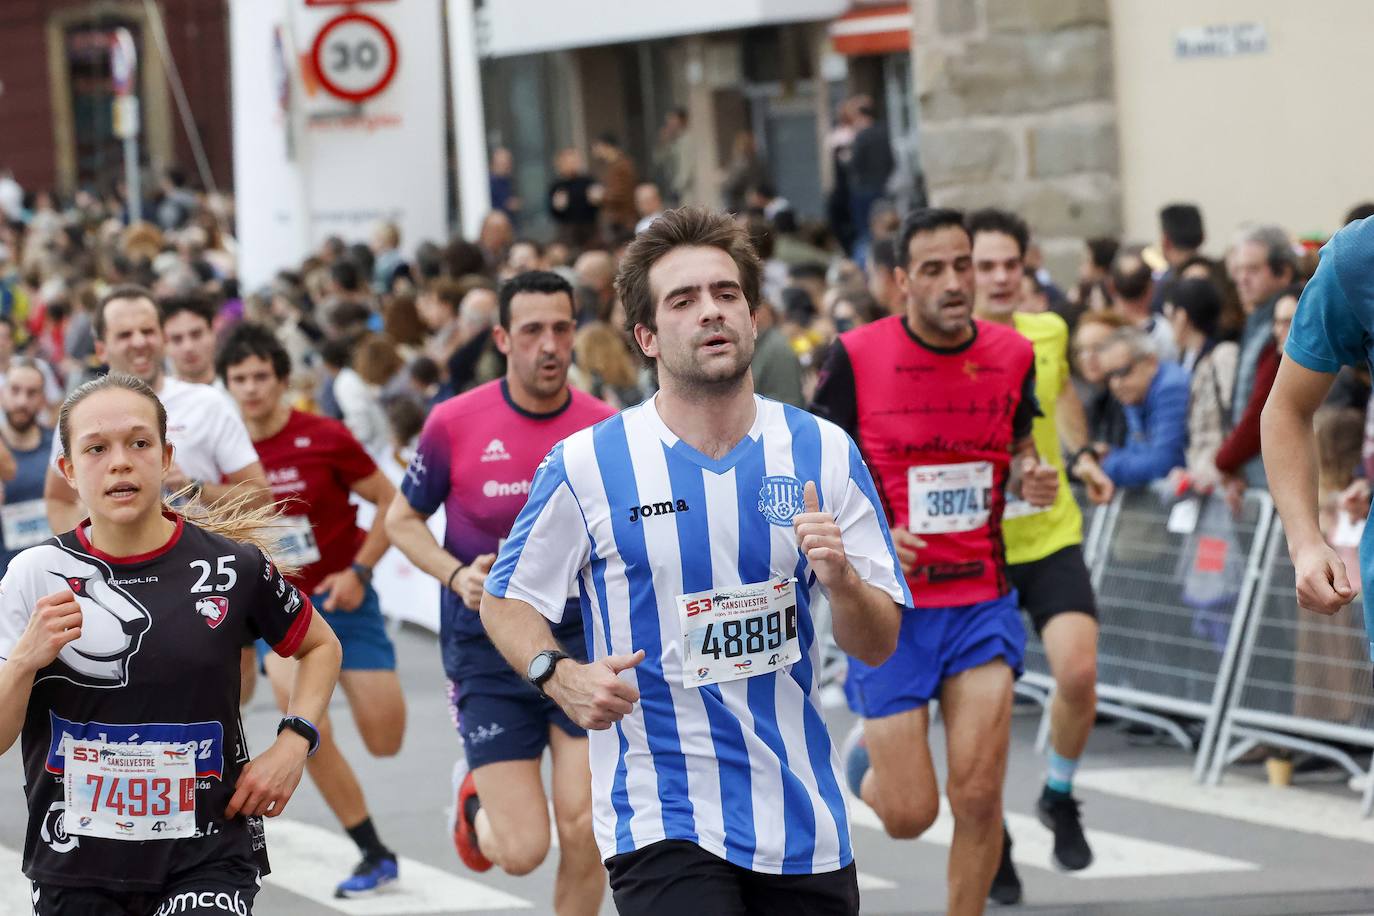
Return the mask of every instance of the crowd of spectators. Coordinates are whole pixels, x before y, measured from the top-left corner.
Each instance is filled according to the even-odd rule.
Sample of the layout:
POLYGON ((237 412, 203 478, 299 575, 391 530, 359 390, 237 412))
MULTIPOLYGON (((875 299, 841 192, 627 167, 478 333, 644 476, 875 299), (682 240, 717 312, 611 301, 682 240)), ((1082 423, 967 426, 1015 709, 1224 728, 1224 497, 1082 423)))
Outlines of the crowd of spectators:
MULTIPOLYGON (((547 204, 557 219, 552 239, 520 236, 512 218, 522 206, 510 187, 508 154, 494 155, 493 192, 503 192, 476 239, 408 240, 391 224, 377 225, 366 243, 327 238, 310 256, 257 289, 242 289, 236 275, 233 199, 194 193, 174 174, 150 210, 156 222, 127 223, 118 199, 80 192, 66 201, 44 191, 14 196, 0 231, 0 376, 14 354, 32 356, 44 367, 49 405, 100 368, 90 314, 103 289, 128 282, 150 286, 164 304, 169 359, 184 380, 213 383, 213 340, 242 319, 274 327, 292 356, 294 396, 301 406, 342 418, 374 455, 409 447, 433 404, 504 373, 504 358, 493 340, 499 282, 522 271, 549 268, 575 286, 578 322, 573 383, 621 408, 653 394, 654 380, 638 357, 613 285, 617 261, 639 225, 688 192, 683 113, 674 112, 666 126, 655 169, 674 180, 672 197, 637 181, 634 164, 609 136, 593 146, 601 171, 592 177, 575 149, 562 152, 547 204)), ((1029 257, 1020 309, 1054 311, 1069 325, 1074 378, 1103 467, 1118 485, 1224 493, 1232 502, 1264 480, 1259 454, 1259 415, 1276 372, 1284 336, 1316 257, 1316 242, 1298 243, 1278 225, 1243 226, 1209 259, 1201 211, 1191 204, 1172 204, 1160 212, 1160 237, 1140 245, 1109 238, 1085 239, 1080 273, 1065 291, 1029 257)), ((861 185, 854 205, 868 208, 867 230, 845 246, 824 222, 804 220, 768 186, 749 136, 740 135, 726 192, 765 264, 755 376, 761 394, 805 406, 827 351, 837 334, 901 310, 901 255, 893 241, 901 213, 861 185)), ((1333 407, 1365 412, 1370 388, 1368 374, 1346 370, 1332 396, 1333 407)), ((856 107, 854 146, 873 128, 871 115, 856 107)))

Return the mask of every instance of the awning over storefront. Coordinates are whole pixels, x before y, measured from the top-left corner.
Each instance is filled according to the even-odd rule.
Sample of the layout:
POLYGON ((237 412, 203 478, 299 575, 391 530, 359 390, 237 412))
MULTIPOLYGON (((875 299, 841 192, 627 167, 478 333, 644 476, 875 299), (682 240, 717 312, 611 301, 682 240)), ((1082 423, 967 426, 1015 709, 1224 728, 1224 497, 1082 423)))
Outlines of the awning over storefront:
POLYGON ((487 0, 479 15, 482 22, 481 54, 498 57, 697 34, 787 23, 830 20, 843 14, 850 4, 845 0, 693 0, 689 3, 634 0, 487 0))
POLYGON ((912 16, 908 3, 892 3, 874 6, 864 6, 850 11, 831 23, 829 30, 835 52, 846 55, 875 55, 909 51, 911 47, 912 16))

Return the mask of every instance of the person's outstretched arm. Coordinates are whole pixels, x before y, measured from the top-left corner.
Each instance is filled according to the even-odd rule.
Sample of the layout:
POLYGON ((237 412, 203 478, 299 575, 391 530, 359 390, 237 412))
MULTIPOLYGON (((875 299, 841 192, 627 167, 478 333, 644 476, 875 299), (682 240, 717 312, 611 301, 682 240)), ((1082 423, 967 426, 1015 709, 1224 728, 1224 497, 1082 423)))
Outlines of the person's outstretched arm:
POLYGON ((1281 519, 1295 570, 1298 603, 1303 608, 1325 614, 1334 614, 1358 595, 1358 583, 1352 582, 1343 562, 1322 536, 1318 521, 1317 456, 1312 420, 1334 381, 1335 375, 1305 368, 1290 358, 1282 361, 1261 419, 1262 452, 1271 494, 1281 519))

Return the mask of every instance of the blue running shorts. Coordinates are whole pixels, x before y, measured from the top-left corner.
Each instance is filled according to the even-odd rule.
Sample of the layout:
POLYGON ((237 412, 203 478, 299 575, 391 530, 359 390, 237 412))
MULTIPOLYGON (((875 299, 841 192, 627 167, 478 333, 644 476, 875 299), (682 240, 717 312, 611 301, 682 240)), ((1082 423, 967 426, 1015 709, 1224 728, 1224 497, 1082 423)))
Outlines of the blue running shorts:
MULTIPOLYGON (((312 596, 312 604, 334 631, 342 647, 342 670, 381 670, 394 671, 396 667, 395 648, 386 631, 386 623, 381 611, 379 596, 370 584, 365 588, 365 596, 358 608, 350 612, 343 611, 325 612, 323 608, 326 594, 312 596)), ((264 641, 257 640, 256 647, 260 668, 262 660, 270 649, 264 641)))
POLYGON ((512 671, 497 675, 474 675, 458 681, 448 680, 448 696, 450 713, 464 746, 465 757, 471 770, 492 763, 516 760, 538 760, 548 745, 550 726, 556 726, 571 737, 586 738, 586 732, 574 723, 560 708, 512 671))
POLYGON ((850 709, 865 718, 881 718, 925 706, 938 695, 943 680, 999 658, 1004 660, 1018 678, 1022 672, 1026 636, 1017 594, 1014 590, 998 599, 961 607, 908 609, 904 613, 896 650, 884 664, 874 668, 850 657, 845 690, 850 709))

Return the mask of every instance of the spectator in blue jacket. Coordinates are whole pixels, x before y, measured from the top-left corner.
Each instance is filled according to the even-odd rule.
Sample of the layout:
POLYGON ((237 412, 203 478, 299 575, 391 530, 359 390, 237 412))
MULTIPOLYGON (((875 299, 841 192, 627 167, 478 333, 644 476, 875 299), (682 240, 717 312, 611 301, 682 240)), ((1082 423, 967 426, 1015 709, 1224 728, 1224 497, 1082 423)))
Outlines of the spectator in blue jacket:
POLYGON ((1123 405, 1128 429, 1126 443, 1108 454, 1102 462, 1102 468, 1118 487, 1142 486, 1166 477, 1172 469, 1186 465, 1187 425, 1190 381, 1188 372, 1175 362, 1161 362, 1148 336, 1136 328, 1126 327, 1115 331, 1100 347, 1099 360, 1113 395, 1123 405))

